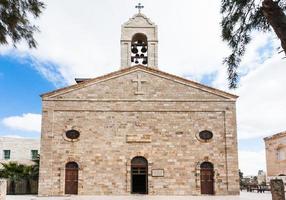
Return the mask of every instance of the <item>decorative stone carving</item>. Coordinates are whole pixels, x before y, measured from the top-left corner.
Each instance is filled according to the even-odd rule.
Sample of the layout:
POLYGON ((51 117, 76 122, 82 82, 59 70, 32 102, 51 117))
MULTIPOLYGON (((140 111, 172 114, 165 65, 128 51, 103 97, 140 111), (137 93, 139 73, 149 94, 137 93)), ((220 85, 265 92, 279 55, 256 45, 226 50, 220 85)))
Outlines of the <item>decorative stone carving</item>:
POLYGON ((142 79, 142 77, 140 73, 138 75, 137 73, 137 78, 132 80, 132 82, 136 82, 137 86, 137 90, 135 92, 136 95, 142 95, 144 94, 142 90, 142 83, 148 82, 146 80, 142 79))

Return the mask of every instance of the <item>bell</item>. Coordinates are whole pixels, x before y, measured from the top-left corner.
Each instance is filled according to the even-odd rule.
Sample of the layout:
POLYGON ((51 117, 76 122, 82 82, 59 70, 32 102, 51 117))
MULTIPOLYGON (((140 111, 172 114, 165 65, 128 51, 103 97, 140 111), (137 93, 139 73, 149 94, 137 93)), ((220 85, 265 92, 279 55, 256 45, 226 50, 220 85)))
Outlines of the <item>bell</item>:
POLYGON ((138 50, 136 46, 132 46, 131 52, 135 54, 138 53, 138 50))
POLYGON ((144 54, 141 54, 140 57, 144 57, 144 54))
POLYGON ((139 62, 137 58, 135 61, 135 64, 138 64, 139 62))
POLYGON ((135 57, 138 58, 139 58, 139 54, 136 54, 135 57))
POLYGON ((142 53, 146 53, 147 51, 147 50, 146 46, 143 46, 141 50, 142 53))
POLYGON ((147 60, 148 59, 144 59, 142 63, 144 65, 146 65, 148 63, 147 60))

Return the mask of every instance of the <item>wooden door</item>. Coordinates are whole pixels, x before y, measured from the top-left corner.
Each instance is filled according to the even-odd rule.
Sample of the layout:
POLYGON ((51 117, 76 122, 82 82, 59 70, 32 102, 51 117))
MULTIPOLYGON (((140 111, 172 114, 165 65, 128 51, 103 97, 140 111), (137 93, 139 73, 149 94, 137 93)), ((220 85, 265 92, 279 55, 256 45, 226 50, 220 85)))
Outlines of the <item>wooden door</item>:
POLYGON ((78 194, 78 165, 74 162, 69 162, 71 163, 67 163, 65 173, 65 194, 78 194))
POLYGON ((213 169, 201 169, 200 171, 201 187, 201 194, 214 194, 214 174, 213 169))

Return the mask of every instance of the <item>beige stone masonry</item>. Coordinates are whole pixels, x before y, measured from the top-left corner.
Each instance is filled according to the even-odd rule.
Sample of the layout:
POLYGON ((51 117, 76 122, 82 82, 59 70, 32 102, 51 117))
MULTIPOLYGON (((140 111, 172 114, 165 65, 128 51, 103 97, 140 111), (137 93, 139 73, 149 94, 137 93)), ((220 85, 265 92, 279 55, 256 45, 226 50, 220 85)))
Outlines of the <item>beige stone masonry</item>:
POLYGON ((78 191, 79 195, 127 195, 131 193, 131 160, 137 156, 144 156, 148 162, 148 194, 155 195, 201 195, 200 174, 200 164, 206 161, 213 163, 214 167, 214 187, 215 195, 239 194, 239 186, 236 123, 236 100, 237 96, 190 81, 161 71, 140 66, 128 68, 69 87, 42 95, 43 102, 40 170, 39 195, 64 195, 65 181, 65 164, 71 160, 79 164, 79 180, 78 191), (65 131, 76 128, 80 133, 80 138, 75 141, 70 141, 64 138, 65 131), (213 134, 213 138, 206 142, 198 139, 198 132, 209 129, 213 134), (145 81, 141 86, 142 94, 138 95, 138 84, 132 81, 138 79, 138 73, 145 81), (152 170, 164 170, 164 177, 152 176, 152 170))
POLYGON ((286 131, 264 138, 265 143, 266 155, 267 175, 270 179, 274 178, 274 179, 278 177, 276 176, 282 175, 286 176, 286 131))

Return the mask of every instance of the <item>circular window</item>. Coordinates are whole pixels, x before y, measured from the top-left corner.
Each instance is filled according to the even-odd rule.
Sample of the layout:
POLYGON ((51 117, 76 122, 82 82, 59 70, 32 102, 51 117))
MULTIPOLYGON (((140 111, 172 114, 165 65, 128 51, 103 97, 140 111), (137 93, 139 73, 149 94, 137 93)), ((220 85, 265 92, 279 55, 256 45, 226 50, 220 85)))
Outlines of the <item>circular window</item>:
POLYGON ((66 136, 67 138, 72 140, 77 139, 78 139, 80 135, 79 131, 75 130, 70 130, 66 132, 66 136))
POLYGON ((199 138, 203 140, 208 140, 212 139, 213 135, 213 133, 209 131, 205 130, 203 132, 202 130, 199 134, 199 138))

